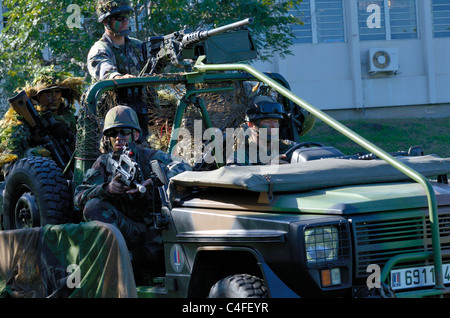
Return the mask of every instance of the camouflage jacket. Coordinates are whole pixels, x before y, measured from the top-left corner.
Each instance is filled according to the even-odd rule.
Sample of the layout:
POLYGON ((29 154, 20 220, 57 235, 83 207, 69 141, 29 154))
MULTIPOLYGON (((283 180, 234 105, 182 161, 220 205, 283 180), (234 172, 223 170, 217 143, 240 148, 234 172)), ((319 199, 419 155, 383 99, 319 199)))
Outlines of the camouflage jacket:
MULTIPOLYGON (((0 169, 1 167, 5 176, 9 171, 13 162, 24 157, 34 156, 51 157, 50 151, 41 145, 35 139, 31 128, 24 118, 19 115, 10 108, 1 121, 0 119, 0 169)), ((76 123, 75 110, 72 108, 66 108, 65 111, 59 114, 53 114, 53 117, 57 122, 63 124, 75 137, 76 129, 76 123)))
MULTIPOLYGON (((107 164, 108 154, 102 154, 96 161, 91 168, 85 174, 82 184, 77 187, 75 191, 74 200, 75 207, 82 211, 87 202, 91 199, 96 198, 109 201, 120 211, 136 221, 141 217, 147 215, 152 206, 149 202, 152 202, 152 191, 147 191, 143 194, 133 194, 111 195, 107 190, 108 183, 112 180, 113 176, 107 171, 107 164)), ((182 172, 191 170, 191 167, 185 162, 178 159, 174 161, 170 155, 162 151, 139 147, 134 148, 135 155, 135 159, 141 168, 145 180, 149 179, 151 173, 150 162, 156 159, 161 163, 166 173, 168 178, 170 178, 182 172)))
POLYGON ((235 164, 242 165, 256 165, 269 164, 270 160, 277 156, 285 153, 291 148, 295 145, 295 142, 288 140, 283 139, 279 139, 278 148, 277 154, 272 154, 268 151, 262 154, 259 149, 258 145, 250 145, 247 139, 246 146, 241 149, 243 150, 238 150, 231 154, 231 159, 229 155, 225 161, 227 165, 231 165, 235 164))
POLYGON ((123 48, 114 44, 110 37, 105 32, 101 39, 92 46, 89 52, 87 60, 88 70, 94 81, 110 79, 117 75, 129 74, 137 76, 145 64, 146 60, 146 52, 144 43, 137 39, 129 37, 125 37, 125 44, 123 48))

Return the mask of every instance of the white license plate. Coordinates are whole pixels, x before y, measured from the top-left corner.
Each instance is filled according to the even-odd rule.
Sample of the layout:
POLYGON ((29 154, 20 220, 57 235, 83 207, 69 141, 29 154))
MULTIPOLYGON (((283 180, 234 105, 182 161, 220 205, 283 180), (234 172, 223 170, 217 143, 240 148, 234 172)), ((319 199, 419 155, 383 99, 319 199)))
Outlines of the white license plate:
MULTIPOLYGON (((390 285, 393 290, 431 286, 435 284, 434 266, 422 266, 424 267, 407 268, 390 271, 390 285)), ((443 264, 443 268, 444 284, 450 283, 450 264, 443 264)))

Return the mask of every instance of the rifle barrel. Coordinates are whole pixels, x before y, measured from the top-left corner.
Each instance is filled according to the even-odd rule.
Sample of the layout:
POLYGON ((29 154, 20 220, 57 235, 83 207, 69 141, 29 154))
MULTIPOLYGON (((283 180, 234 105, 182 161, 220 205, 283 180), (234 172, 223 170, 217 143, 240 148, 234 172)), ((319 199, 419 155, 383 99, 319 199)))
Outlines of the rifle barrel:
POLYGON ((229 30, 235 29, 243 26, 248 25, 253 23, 253 18, 249 18, 236 22, 223 26, 210 30, 207 31, 208 37, 215 36, 213 35, 219 34, 225 32, 229 30))
POLYGON ((202 30, 189 33, 184 35, 182 42, 182 46, 186 47, 205 40, 215 35, 231 30, 253 23, 253 18, 248 18, 243 20, 213 29, 209 30, 202 30))

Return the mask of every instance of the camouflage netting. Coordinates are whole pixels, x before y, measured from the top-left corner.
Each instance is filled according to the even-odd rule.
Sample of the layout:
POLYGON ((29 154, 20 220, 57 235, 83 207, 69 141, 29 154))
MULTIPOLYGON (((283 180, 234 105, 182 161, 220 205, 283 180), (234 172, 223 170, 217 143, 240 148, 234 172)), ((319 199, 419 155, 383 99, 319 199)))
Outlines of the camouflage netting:
MULTIPOLYGON (((236 128, 240 126, 244 123, 245 113, 252 91, 252 87, 249 83, 235 82, 223 82, 216 84, 196 84, 196 89, 206 89, 214 87, 224 88, 229 87, 230 89, 225 91, 209 93, 203 93, 198 95, 203 100, 206 107, 213 127, 217 127, 223 131, 227 128, 232 127, 236 128)), ((148 139, 148 143, 150 147, 167 151, 170 140, 171 130, 179 100, 184 94, 185 89, 183 85, 165 85, 157 88, 159 100, 159 106, 151 102, 151 94, 148 94, 149 130, 150 134, 148 139)), ((91 114, 84 106, 79 115, 81 119, 86 118, 88 124, 77 129, 84 131, 84 136, 93 136, 89 140, 85 140, 82 145, 77 144, 77 150, 80 157, 87 158, 96 158, 99 154, 98 150, 103 124, 103 118, 107 111, 118 104, 115 92, 111 91, 104 94, 98 104, 98 117, 91 114)), ((201 120, 200 111, 194 106, 190 105, 187 109, 181 127, 189 130, 191 136, 194 136, 194 120, 201 120)), ((182 157, 184 153, 175 153, 182 157)), ((184 147, 181 142, 180 148, 184 147)), ((188 160, 193 158, 183 158, 188 160)))

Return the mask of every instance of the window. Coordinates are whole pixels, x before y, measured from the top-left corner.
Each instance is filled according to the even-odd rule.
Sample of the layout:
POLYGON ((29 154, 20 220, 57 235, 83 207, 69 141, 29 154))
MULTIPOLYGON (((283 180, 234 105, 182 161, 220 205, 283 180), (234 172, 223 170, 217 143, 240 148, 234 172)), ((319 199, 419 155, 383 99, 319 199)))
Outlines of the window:
POLYGON ((433 30, 433 34, 435 38, 440 37, 450 37, 450 2, 447 0, 432 0, 432 12, 433 30))
POLYGON ((410 39, 417 38, 417 23, 416 0, 380 0, 376 1, 358 0, 358 20, 360 37, 360 41, 371 40, 410 39))
POLYGON ((416 6, 416 0, 390 0, 389 10, 390 16, 391 38, 394 39, 404 39, 417 38, 417 29, 416 6))
POLYGON ((310 0, 303 0, 297 11, 292 9, 291 13, 296 16, 300 17, 302 22, 305 24, 301 25, 292 25, 292 30, 294 34, 295 38, 293 41, 295 43, 312 43, 312 26, 311 19, 310 0))
POLYGON ((345 42, 344 24, 344 20, 342 0, 303 0, 298 9, 292 11, 293 14, 300 17, 304 24, 301 26, 291 26, 295 36, 294 43, 309 43, 332 42, 345 42))

